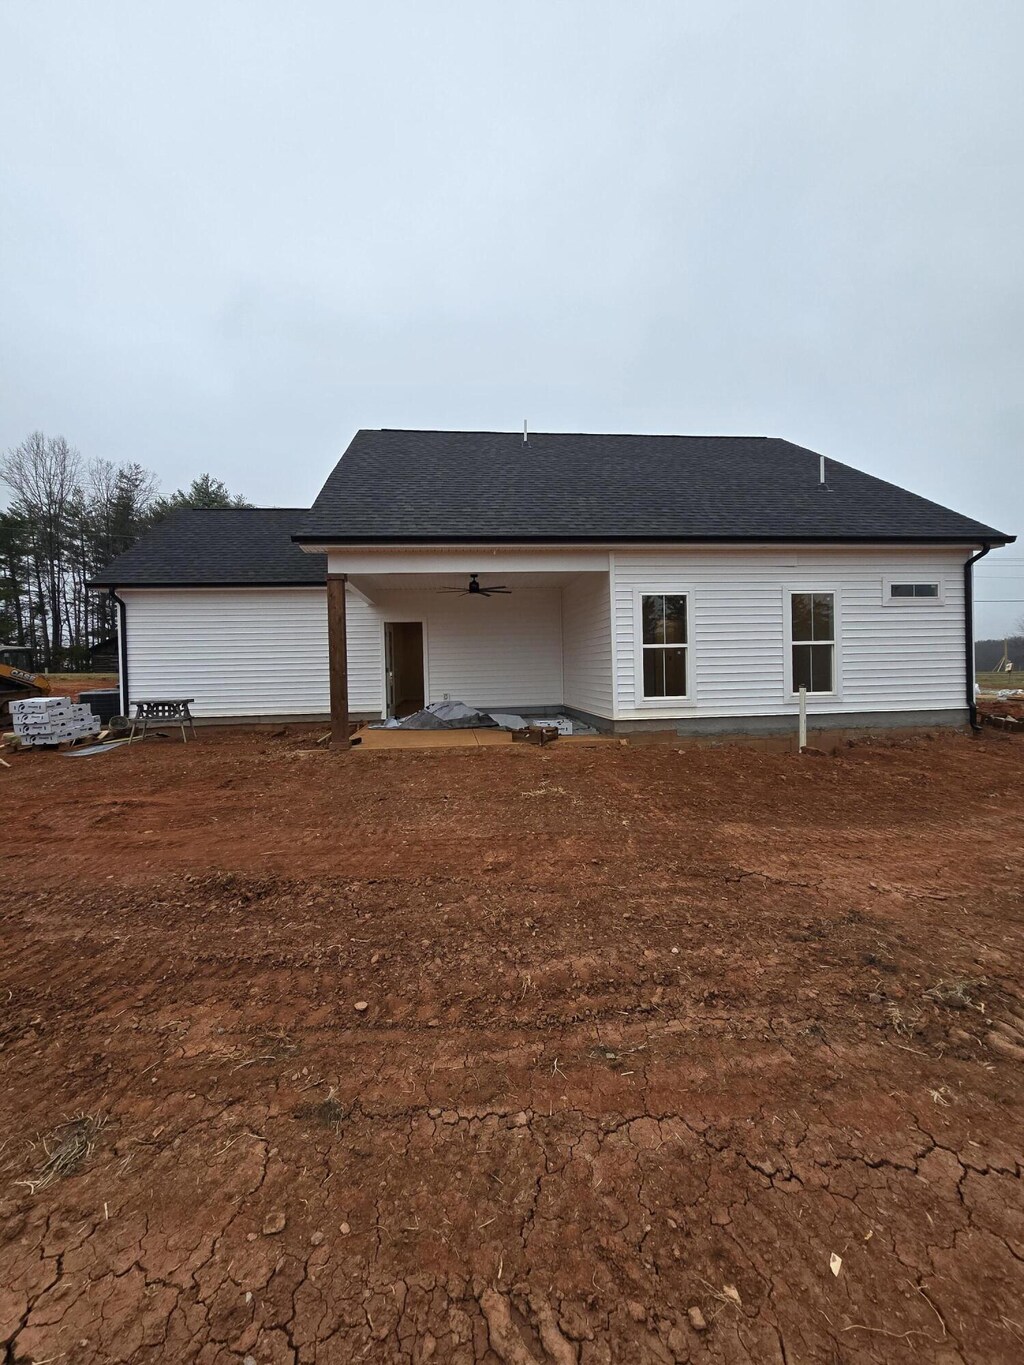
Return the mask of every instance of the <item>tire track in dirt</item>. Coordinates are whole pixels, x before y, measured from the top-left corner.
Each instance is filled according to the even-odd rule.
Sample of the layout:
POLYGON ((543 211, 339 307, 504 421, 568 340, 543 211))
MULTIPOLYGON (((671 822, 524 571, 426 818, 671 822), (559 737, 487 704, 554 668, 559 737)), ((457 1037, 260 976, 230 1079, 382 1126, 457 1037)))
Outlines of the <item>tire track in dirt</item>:
POLYGON ((140 749, 122 770, 36 764, 2 849, 0 1071, 0 1348, 13 1361, 379 1361, 647 1362, 796 1360, 1006 1362, 1019 1358, 1024 1221, 1020 1062, 990 1045, 1022 1015, 1022 752, 1009 741, 867 746, 810 765, 782 756, 619 749, 362 764, 281 758, 285 742, 206 736, 194 750, 140 749), (92 1149, 64 1178, 32 1193, 51 1134, 75 1114, 103 1118, 92 1149), (91 831, 91 803, 132 797, 115 824, 91 831), (38 831, 71 833, 37 866, 24 858, 38 831))

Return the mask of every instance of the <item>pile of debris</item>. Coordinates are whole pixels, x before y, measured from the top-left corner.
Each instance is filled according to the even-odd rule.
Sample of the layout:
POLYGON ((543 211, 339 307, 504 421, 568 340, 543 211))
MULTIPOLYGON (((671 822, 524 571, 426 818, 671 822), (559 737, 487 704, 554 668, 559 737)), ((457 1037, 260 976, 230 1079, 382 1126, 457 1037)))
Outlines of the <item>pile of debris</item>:
POLYGON ((490 714, 480 711, 459 701, 446 700, 427 705, 423 709, 401 719, 392 717, 386 721, 372 724, 371 728, 403 729, 407 730, 485 728, 495 728, 497 723, 490 714))
POLYGON ((54 746, 84 738, 98 736, 102 724, 88 705, 76 703, 67 697, 34 697, 14 701, 10 705, 15 737, 21 746, 54 746))
POLYGON ((516 733, 536 729, 554 730, 557 734, 596 733, 591 727, 564 716, 538 718, 500 711, 482 711, 457 700, 445 700, 429 704, 419 711, 401 719, 395 718, 372 724, 370 728, 413 730, 464 729, 475 728, 502 728, 516 733))
POLYGON ((976 701, 978 716, 982 724, 1020 734, 1024 732, 1024 690, 1003 689, 995 693, 976 691, 976 701))

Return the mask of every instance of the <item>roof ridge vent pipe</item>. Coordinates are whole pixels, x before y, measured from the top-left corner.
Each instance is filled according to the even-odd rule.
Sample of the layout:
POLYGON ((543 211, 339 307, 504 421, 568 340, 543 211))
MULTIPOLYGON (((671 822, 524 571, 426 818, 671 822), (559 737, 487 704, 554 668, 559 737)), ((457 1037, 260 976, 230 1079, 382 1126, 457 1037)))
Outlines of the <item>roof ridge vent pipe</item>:
POLYGON ((826 482, 826 458, 823 454, 819 456, 819 491, 831 491, 826 482))
POLYGON ((523 441, 524 445, 528 443, 528 426, 527 419, 524 419, 523 426, 523 441))

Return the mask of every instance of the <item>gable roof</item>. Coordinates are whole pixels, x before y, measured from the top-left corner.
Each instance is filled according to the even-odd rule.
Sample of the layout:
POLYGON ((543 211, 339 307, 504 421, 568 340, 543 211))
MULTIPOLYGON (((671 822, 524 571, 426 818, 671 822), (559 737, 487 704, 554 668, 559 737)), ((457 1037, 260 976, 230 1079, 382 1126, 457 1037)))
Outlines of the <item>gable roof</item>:
POLYGON ((326 577, 326 556, 304 552, 291 538, 296 526, 308 513, 306 509, 233 508, 229 509, 181 509, 173 512, 144 535, 134 547, 112 561, 89 584, 100 587, 213 586, 295 586, 324 584, 326 577))
POLYGON ((532 433, 524 444, 521 433, 360 429, 309 511, 296 526, 296 539, 308 544, 501 542, 728 541, 955 541, 1003 543, 1014 538, 835 460, 826 461, 827 492, 819 486, 819 454, 781 439, 755 437, 664 436, 532 433))

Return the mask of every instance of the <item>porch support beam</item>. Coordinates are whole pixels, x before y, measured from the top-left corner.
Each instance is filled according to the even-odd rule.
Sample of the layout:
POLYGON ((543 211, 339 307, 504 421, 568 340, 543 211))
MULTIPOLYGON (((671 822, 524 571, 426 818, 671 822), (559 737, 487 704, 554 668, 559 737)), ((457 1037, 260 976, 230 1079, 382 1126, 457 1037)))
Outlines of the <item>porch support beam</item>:
POLYGON ((346 615, 346 574, 328 573, 327 580, 328 641, 331 731, 332 744, 348 748, 350 731, 348 683, 346 615))

